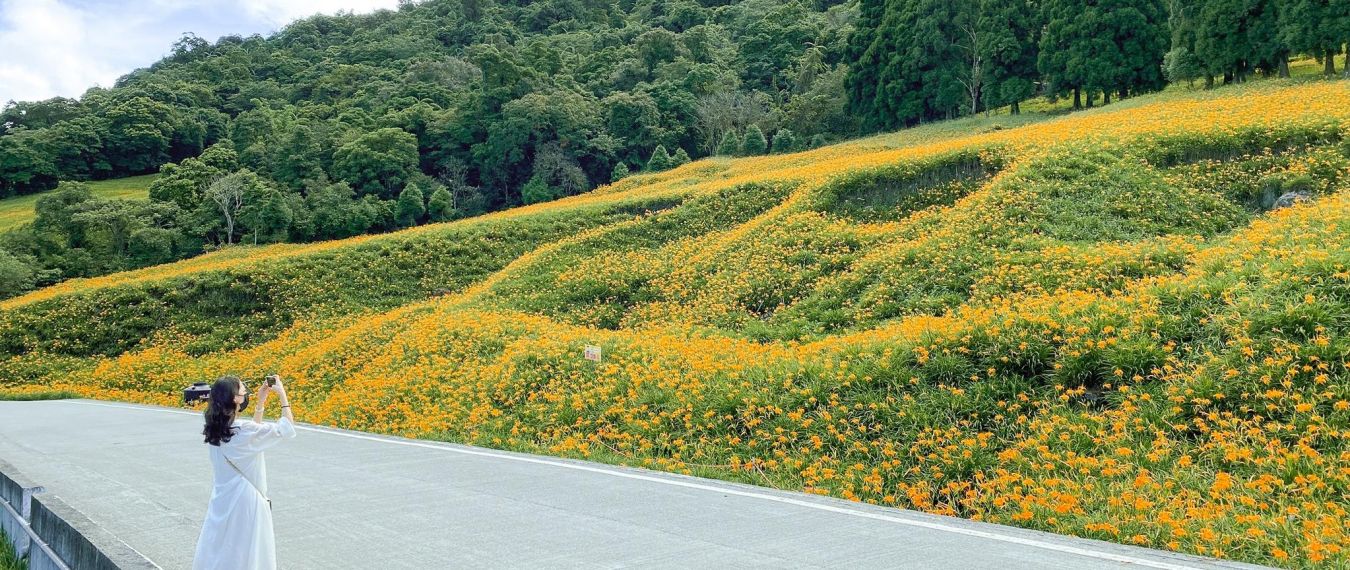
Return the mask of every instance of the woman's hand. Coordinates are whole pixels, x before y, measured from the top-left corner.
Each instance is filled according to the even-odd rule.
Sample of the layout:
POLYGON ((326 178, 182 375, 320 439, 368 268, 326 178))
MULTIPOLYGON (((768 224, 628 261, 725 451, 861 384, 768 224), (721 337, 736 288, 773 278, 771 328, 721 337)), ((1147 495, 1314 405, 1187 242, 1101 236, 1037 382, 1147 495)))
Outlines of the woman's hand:
POLYGON ((281 405, 281 415, 294 423, 294 419, 284 384, 279 375, 273 375, 275 379, 275 384, 271 388, 272 391, 277 393, 280 399, 281 405))

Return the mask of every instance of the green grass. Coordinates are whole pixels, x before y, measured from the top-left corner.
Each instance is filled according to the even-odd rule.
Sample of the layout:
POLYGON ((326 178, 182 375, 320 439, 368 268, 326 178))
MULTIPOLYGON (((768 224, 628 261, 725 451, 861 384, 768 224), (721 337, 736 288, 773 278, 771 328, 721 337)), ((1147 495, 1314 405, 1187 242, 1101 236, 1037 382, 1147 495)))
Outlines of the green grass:
MULTIPOLYGON (((148 198, 148 187, 159 174, 144 175, 98 181, 88 183, 94 195, 106 199, 122 199, 135 200, 148 198)), ((46 193, 31 194, 0 200, 0 232, 11 230, 32 220, 34 216, 34 208, 38 199, 46 193)))
POLYGON ((0 529, 0 570, 27 570, 28 566, 27 560, 18 557, 14 548, 6 534, 0 529))
POLYGON ((33 401, 46 400, 73 399, 82 398, 79 394, 67 391, 49 391, 20 393, 0 391, 0 401, 33 401))

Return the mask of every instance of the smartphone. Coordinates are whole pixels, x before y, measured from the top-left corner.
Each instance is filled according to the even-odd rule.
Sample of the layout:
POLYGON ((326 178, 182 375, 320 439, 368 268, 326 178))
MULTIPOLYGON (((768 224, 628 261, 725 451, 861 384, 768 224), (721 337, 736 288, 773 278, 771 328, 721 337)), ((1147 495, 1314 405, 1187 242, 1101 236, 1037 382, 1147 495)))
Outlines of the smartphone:
POLYGON ((278 377, 277 375, 268 375, 265 379, 268 386, 273 388, 276 384, 278 377))

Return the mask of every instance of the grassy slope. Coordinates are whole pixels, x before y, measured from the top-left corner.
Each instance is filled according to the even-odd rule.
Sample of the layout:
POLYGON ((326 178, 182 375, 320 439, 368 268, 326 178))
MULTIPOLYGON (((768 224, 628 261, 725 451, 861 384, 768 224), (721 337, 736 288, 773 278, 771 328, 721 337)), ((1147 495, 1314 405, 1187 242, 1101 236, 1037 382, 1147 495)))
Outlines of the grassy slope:
POLYGON ((158 268, 65 284, 1 303, 0 387, 12 392, 70 390, 96 397, 166 403, 188 382, 225 373, 283 372, 307 421, 689 472, 1099 538, 1290 566, 1346 562, 1346 494, 1350 486, 1350 378, 1346 370, 1350 321, 1350 160, 1343 140, 1350 131, 1345 82, 1274 82, 1199 93, 1174 91, 1058 118, 994 116, 939 124, 784 157, 702 161, 671 172, 636 177, 585 196, 451 224, 318 245, 242 248, 158 268), (1265 215, 1260 203, 1280 184, 1314 192, 1316 202, 1265 215), (579 358, 585 343, 604 345, 606 361, 596 366, 579 358))
MULTIPOLYGON (((106 199, 115 199, 138 200, 147 198, 149 185, 159 175, 149 174, 118 179, 97 181, 88 183, 94 195, 106 199)), ((32 220, 34 216, 34 206, 43 193, 0 199, 0 232, 15 228, 32 220)))

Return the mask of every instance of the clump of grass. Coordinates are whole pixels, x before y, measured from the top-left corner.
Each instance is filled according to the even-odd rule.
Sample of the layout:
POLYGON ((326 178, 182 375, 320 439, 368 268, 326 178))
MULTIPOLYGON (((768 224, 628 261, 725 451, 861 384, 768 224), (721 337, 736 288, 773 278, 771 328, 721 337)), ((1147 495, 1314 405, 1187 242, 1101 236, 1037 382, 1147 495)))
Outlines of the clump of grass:
POLYGON ((28 570, 28 563, 27 559, 18 557, 16 552, 10 540, 4 531, 0 529, 0 570, 28 570))
POLYGON ((77 399, 82 397, 81 395, 72 391, 62 390, 27 392, 15 392, 0 390, 0 400, 13 401, 33 401, 46 400, 77 399))

